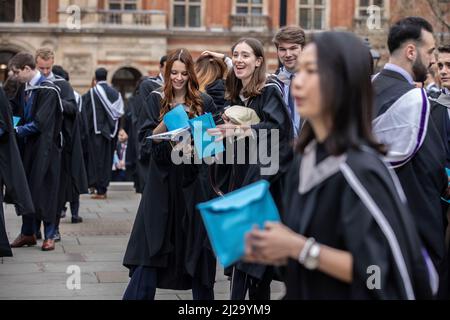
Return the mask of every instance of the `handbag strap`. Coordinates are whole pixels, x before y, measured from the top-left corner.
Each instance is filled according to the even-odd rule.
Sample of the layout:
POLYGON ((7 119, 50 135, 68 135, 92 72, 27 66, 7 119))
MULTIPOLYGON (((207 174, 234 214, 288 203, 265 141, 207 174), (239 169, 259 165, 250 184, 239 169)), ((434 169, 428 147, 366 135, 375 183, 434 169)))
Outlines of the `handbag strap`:
MULTIPOLYGON (((220 189, 217 185, 216 181, 218 169, 218 165, 214 163, 213 165, 209 166, 209 170, 208 171, 209 175, 210 183, 214 191, 218 196, 223 197, 225 196, 225 193, 222 191, 220 189)), ((235 168, 233 164, 232 168, 230 180, 229 189, 228 191, 233 191, 234 187, 235 168)))

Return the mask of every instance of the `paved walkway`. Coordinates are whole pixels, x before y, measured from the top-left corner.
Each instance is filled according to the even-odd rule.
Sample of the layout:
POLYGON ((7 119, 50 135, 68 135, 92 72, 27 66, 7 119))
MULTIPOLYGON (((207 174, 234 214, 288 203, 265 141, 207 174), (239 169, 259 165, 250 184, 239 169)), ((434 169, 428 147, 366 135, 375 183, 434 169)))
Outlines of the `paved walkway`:
MULTIPOLYGON (((95 201, 86 196, 82 196, 80 214, 85 221, 81 224, 70 224, 70 212, 67 217, 61 223, 62 242, 57 244, 56 250, 52 252, 43 252, 39 249, 43 242, 38 240, 38 245, 30 248, 15 249, 13 258, 0 258, 0 299, 49 299, 54 300, 69 299, 98 300, 120 300, 128 282, 128 270, 122 266, 122 260, 139 202, 140 196, 135 194, 129 186, 114 186, 107 201, 95 201), (81 273, 81 290, 68 290, 66 283, 71 274, 66 273, 68 267, 74 265, 80 267, 81 273)), ((5 206, 5 217, 8 235, 11 242, 20 231, 21 219, 16 217, 12 206, 5 206)), ((190 291, 157 290, 156 300, 191 300, 192 296, 190 291)), ((223 275, 223 269, 218 269, 215 290, 216 299, 225 300, 229 298, 229 283, 223 275)), ((273 299, 279 299, 283 294, 283 286, 279 283, 273 283, 273 299)))

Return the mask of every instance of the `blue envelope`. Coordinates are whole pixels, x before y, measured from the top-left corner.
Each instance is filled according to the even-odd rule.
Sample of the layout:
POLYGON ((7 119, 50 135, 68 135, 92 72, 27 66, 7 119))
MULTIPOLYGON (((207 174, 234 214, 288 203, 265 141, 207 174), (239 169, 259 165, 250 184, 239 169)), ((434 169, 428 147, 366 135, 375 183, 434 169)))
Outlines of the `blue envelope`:
POLYGON ((280 222, 280 217, 277 208, 269 190, 270 185, 267 181, 263 180, 223 196, 223 198, 218 198, 208 202, 200 204, 197 207, 200 211, 207 232, 214 251, 220 263, 225 267, 232 265, 241 259, 245 252, 245 235, 257 224, 262 230, 267 222, 280 222))
POLYGON ((20 117, 13 116, 13 124, 14 128, 16 128, 21 119, 20 117))
POLYGON ((185 110, 183 105, 180 104, 167 113, 163 118, 163 120, 168 130, 168 131, 172 131, 183 128, 188 127, 189 127, 189 119, 188 115, 185 110))
POLYGON ((201 116, 189 120, 190 129, 193 136, 195 149, 200 160, 201 159, 211 157, 224 151, 223 141, 216 141, 217 137, 212 136, 207 133, 207 129, 217 128, 210 112, 201 116))

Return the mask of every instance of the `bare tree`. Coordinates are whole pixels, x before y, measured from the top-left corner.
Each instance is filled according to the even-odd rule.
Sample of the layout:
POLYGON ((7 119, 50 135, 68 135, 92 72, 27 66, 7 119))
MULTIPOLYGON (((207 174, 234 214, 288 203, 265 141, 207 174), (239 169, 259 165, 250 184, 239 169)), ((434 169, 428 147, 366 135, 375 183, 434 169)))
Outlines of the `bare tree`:
POLYGON ((435 16, 445 29, 446 28, 449 32, 450 30, 450 25, 448 17, 450 13, 450 1, 448 0, 426 0, 431 10, 435 16))

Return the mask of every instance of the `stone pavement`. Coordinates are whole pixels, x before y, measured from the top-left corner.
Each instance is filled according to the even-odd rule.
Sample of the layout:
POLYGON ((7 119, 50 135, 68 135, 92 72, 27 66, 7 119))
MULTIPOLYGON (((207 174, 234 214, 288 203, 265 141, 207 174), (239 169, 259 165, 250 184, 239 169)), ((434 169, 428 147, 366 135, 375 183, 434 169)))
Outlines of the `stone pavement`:
MULTIPOLYGON (((61 223, 60 229, 62 236, 62 242, 57 243, 55 251, 46 253, 40 250, 43 241, 38 241, 38 245, 34 247, 17 249, 13 250, 14 258, 0 258, 0 300, 13 299, 90 300, 120 300, 128 282, 128 270, 122 266, 122 260, 140 200, 140 196, 135 194, 129 185, 117 184, 111 187, 107 201, 95 201, 84 195, 81 200, 80 216, 85 220, 82 224, 70 224, 70 208, 66 217, 61 223), (68 266, 80 266, 81 274, 81 290, 71 290, 67 289, 66 283, 71 274, 66 273, 68 266)), ((8 236, 11 242, 20 231, 21 219, 16 216, 12 206, 7 205, 5 209, 5 217, 8 236)), ((229 283, 223 275, 223 270, 218 268, 215 290, 216 299, 225 300, 229 299, 229 283)), ((191 300, 192 296, 190 291, 157 290, 156 300, 191 300)), ((283 295, 284 289, 283 285, 279 283, 272 283, 272 299, 278 299, 283 295)))

